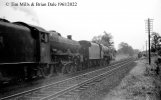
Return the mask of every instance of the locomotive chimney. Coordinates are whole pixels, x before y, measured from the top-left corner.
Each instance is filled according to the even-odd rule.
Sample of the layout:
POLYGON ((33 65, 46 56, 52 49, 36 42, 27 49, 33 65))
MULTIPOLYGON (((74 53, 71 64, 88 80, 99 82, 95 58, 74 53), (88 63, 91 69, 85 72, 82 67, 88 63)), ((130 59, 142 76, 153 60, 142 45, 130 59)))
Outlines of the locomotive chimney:
POLYGON ((72 40, 72 35, 67 35, 67 38, 72 40))

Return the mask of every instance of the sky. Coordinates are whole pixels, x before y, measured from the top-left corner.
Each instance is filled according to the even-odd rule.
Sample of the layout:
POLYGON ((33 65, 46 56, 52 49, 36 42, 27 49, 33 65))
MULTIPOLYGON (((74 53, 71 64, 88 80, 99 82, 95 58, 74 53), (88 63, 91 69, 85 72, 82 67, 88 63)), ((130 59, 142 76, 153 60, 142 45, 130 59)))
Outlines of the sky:
POLYGON ((0 17, 5 18, 12 22, 17 21, 21 21, 42 27, 47 30, 54 30, 58 32, 63 36, 72 35, 73 40, 92 40, 93 37, 101 34, 105 31, 113 36, 113 40, 115 45, 115 48, 118 49, 118 45, 122 42, 126 42, 135 49, 145 50, 145 43, 148 38, 148 34, 145 30, 145 23, 148 18, 153 19, 153 31, 157 32, 161 35, 161 0, 31 0, 0 0, 0 17), (44 4, 44 3, 48 4, 48 2, 57 4, 61 2, 74 2, 78 6, 47 6, 49 5, 43 6, 36 6, 36 2, 44 4), (20 3, 25 2, 29 4, 28 6, 21 6, 20 3), (34 3, 35 5, 31 7, 31 3, 34 3), (14 5, 18 2, 18 6, 14 5))

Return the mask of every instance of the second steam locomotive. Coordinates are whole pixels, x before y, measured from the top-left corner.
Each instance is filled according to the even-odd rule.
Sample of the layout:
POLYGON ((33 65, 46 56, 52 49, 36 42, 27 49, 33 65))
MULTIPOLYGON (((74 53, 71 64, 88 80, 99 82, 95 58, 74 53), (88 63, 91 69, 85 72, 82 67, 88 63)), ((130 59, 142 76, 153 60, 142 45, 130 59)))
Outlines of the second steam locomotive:
POLYGON ((55 31, 47 31, 43 28, 31 25, 21 22, 16 22, 12 23, 6 20, 2 19, 0 21, 0 82, 4 82, 16 80, 24 80, 28 79, 29 80, 40 76, 45 77, 49 77, 53 75, 55 73, 73 73, 77 71, 86 69, 95 66, 103 66, 109 64, 109 63, 112 58, 112 54, 110 53, 110 49, 102 44, 99 44, 88 41, 82 40, 83 41, 78 41, 72 40, 72 38, 70 34, 67 38, 62 37, 61 34, 55 31))

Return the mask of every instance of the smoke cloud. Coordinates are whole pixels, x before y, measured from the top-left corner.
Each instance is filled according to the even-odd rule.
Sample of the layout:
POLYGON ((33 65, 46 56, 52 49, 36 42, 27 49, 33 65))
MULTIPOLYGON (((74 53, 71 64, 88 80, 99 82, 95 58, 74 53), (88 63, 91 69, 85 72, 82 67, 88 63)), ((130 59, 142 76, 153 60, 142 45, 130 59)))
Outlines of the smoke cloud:
POLYGON ((35 23, 39 24, 38 16, 37 15, 33 8, 29 7, 17 6, 16 6, 11 7, 15 10, 18 10, 23 12, 28 16, 30 16, 32 21, 37 22, 35 23))
MULTIPOLYGON (((25 6, 27 7, 23 6, 6 6, 6 2, 10 2, 8 3, 15 2, 20 2, 20 0, 0 0, 0 9, 5 9, 6 7, 10 7, 14 9, 12 10, 17 10, 26 14, 26 16, 29 16, 31 21, 36 22, 34 23, 39 24, 38 16, 37 16, 36 12, 35 12, 33 7, 25 6)), ((28 2, 29 2, 29 1, 28 0, 28 2)), ((3 17, 3 16, 2 15, 2 17, 3 17)))

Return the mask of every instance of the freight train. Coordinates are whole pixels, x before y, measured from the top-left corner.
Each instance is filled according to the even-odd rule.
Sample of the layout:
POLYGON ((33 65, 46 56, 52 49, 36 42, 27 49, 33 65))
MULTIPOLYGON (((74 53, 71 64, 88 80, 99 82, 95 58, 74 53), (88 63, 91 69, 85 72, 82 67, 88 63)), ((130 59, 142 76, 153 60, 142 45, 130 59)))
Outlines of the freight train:
POLYGON ((99 44, 88 41, 82 40, 83 41, 78 41, 72 40, 71 34, 70 36, 69 34, 67 38, 61 36, 61 34, 55 31, 47 31, 44 29, 40 27, 27 24, 23 22, 8 22, 10 21, 4 19, 0 19, 0 83, 5 82, 30 80, 36 77, 42 77, 46 78, 52 76, 56 73, 60 73, 64 74, 68 73, 72 73, 92 67, 97 66, 103 66, 109 64, 109 63, 112 58, 111 59, 110 49, 102 44, 99 44))

